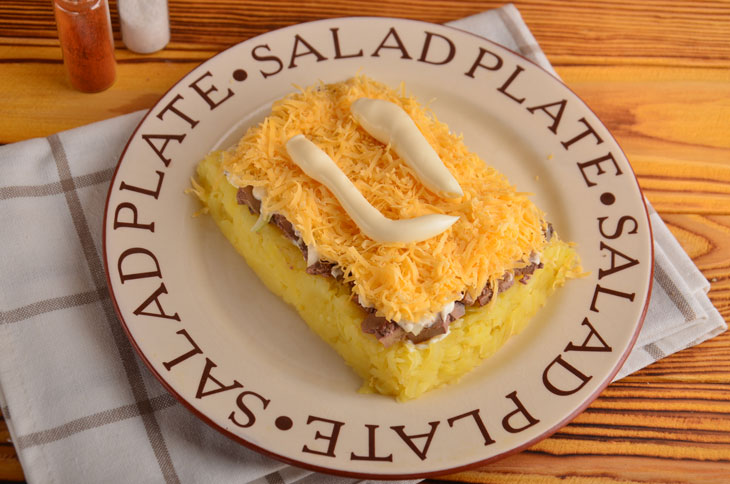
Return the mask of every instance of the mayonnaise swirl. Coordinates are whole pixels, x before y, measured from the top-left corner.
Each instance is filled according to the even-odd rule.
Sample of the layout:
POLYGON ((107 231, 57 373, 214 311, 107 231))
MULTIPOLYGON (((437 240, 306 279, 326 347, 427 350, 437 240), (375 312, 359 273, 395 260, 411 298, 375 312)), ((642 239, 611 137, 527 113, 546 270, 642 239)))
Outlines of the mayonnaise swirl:
POLYGON ((369 134, 382 143, 389 144, 395 151, 416 173, 425 186, 436 194, 444 195, 449 198, 455 198, 463 196, 463 192, 458 182, 451 174, 435 151, 425 138, 411 118, 400 106, 386 100, 365 98, 360 98, 353 102, 350 109, 355 119, 369 134))
POLYGON ((365 235, 379 242, 419 242, 430 238, 444 231, 457 221, 458 217, 439 214, 430 214, 408 219, 393 220, 386 217, 377 209, 373 207, 328 155, 302 134, 290 138, 286 144, 286 149, 293 162, 299 166, 307 175, 325 185, 333 193, 344 209, 365 235))

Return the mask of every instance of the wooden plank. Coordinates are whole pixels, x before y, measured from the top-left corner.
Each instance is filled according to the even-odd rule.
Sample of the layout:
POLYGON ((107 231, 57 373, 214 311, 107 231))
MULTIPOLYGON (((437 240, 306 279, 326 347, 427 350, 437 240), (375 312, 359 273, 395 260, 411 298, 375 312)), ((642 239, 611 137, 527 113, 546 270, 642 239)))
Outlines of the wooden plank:
MULTIPOLYGON (((724 22, 730 13, 730 6, 727 2, 697 1, 690 2, 674 0, 636 2, 629 0, 601 1, 519 0, 514 2, 528 25, 546 52, 605 59, 618 58, 667 58, 719 62, 727 66, 730 61, 728 54, 730 32, 724 22)), ((346 0, 301 2, 257 0, 244 2, 232 0, 210 1, 179 0, 169 2, 173 40, 187 43, 226 46, 263 32, 300 22, 347 15, 413 18, 439 23, 459 18, 503 5, 501 1, 436 0, 425 2, 418 0, 351 2, 346 0)), ((49 1, 41 0, 5 0, 0 21, 0 37, 55 38, 55 27, 49 1)), ((111 0, 112 17, 116 18, 116 2, 111 0)))
POLYGON ((679 459, 675 458, 661 460, 642 457, 619 455, 577 455, 565 460, 562 456, 533 451, 527 451, 507 458, 491 466, 446 477, 446 479, 466 482, 492 484, 534 484, 538 482, 542 484, 626 484, 665 483, 670 482, 674 484, 726 484, 730 469, 730 464, 679 459))
POLYGON ((678 68, 621 66, 581 67, 579 68, 557 68, 567 83, 596 113, 616 138, 628 157, 647 197, 660 213, 728 214, 730 205, 730 101, 730 69, 691 68, 693 79, 688 79, 688 69, 678 68))
POLYGON ((11 441, 8 429, 1 411, 0 412, 0 481, 4 482, 17 481, 17 482, 24 481, 24 474, 21 465, 14 447, 11 441))
POLYGON ((126 63, 123 56, 118 65, 116 84, 110 89, 99 93, 87 94, 75 91, 66 80, 59 53, 50 48, 0 46, 0 58, 11 50, 22 55, 32 52, 45 62, 13 63, 2 65, 3 76, 7 84, 7 102, 3 103, 3 115, 0 119, 0 143, 7 143, 39 136, 47 136, 56 132, 143 109, 149 108, 178 80, 207 57, 199 57, 166 55, 165 59, 144 58, 145 62, 126 63))
MULTIPOLYGON (((530 28, 569 85, 587 100, 632 153, 632 161, 642 162, 654 153, 655 142, 687 154, 686 145, 674 139, 664 140, 662 129, 669 129, 668 135, 693 133, 703 135, 693 147, 699 146, 708 157, 728 156, 714 145, 730 138, 715 130, 713 144, 705 145, 706 133, 700 129, 683 129, 686 120, 727 120, 728 104, 715 101, 727 94, 730 59, 730 29, 722 27, 730 16, 729 3, 701 2, 647 2, 638 6, 626 1, 593 3, 585 2, 526 1, 516 2, 530 28), (645 124, 656 110, 668 109, 675 115, 658 126, 645 124), (711 66, 699 70, 681 70, 681 66, 698 65, 711 66), (691 93, 702 98, 696 103, 686 98, 691 93), (680 84, 689 71, 695 79, 680 84), (625 81, 640 78, 645 83, 625 81)), ((497 6, 497 2, 436 1, 432 2, 370 2, 361 5, 348 2, 309 2, 302 6, 286 2, 202 2, 190 0, 171 2, 172 42, 162 53, 145 56, 130 53, 117 41, 118 83, 107 92, 90 95, 72 92, 65 81, 50 3, 43 0, 8 0, 0 17, 0 65, 9 82, 6 99, 9 113, 0 120, 0 144, 50 133, 148 106, 187 71, 220 49, 270 29, 318 18, 355 14, 415 17, 439 23, 497 6), (46 114, 19 124, 21 118, 42 109, 46 114), (150 71, 157 73, 151 80, 142 77, 150 71)), ((693 197, 673 205, 677 190, 656 189, 655 199, 669 210, 692 210, 704 201, 693 197)), ((706 209, 717 213, 726 198, 717 196, 706 209)), ((647 191, 656 188, 647 180, 647 191)))

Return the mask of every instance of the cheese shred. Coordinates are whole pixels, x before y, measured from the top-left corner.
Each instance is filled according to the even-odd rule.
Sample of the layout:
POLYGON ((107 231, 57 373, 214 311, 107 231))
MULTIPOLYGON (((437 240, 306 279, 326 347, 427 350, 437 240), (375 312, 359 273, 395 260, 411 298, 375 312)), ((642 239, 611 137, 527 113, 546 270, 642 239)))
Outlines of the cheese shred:
POLYGON ((465 147, 463 140, 413 98, 362 75, 343 82, 304 88, 274 103, 270 115, 260 124, 249 129, 234 150, 223 154, 223 167, 234 186, 263 187, 267 193, 262 202, 262 213, 281 213, 291 223, 307 245, 315 248, 322 258, 337 263, 358 299, 372 303, 380 315, 394 321, 417 321, 433 315, 467 292, 475 298, 487 284, 494 285, 506 272, 528 264, 531 254, 541 254, 546 244, 544 215, 529 199, 527 194, 519 192, 498 172, 465 147), (458 216, 459 220, 440 235, 416 243, 379 243, 364 235, 325 186, 307 176, 287 155, 285 144, 288 139, 302 133, 328 154, 371 204, 389 219, 401 219, 436 213, 458 216), (377 141, 360 127, 350 112, 350 104, 362 97, 384 99, 402 106, 464 190, 464 195, 456 199, 441 198, 427 189, 412 170, 390 147, 377 141))

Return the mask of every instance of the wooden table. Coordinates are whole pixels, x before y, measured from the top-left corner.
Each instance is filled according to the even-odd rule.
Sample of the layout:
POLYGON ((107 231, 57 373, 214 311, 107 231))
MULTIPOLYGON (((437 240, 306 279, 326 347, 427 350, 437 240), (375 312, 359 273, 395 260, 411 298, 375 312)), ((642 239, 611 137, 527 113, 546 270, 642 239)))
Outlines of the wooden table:
MULTIPOLYGON (((605 2, 537 0, 515 2, 541 46, 568 86, 586 101, 615 135, 631 161, 643 191, 712 285, 710 298, 726 320, 730 317, 730 3, 697 1, 605 2)), ((72 91, 65 80, 50 0, 3 0, 0 11, 0 143, 9 143, 51 133, 148 107, 178 79, 219 50, 263 32, 300 22, 335 16, 364 15, 406 17, 441 23, 498 6, 501 2, 456 0, 347 2, 263 0, 235 1, 170 0, 172 41, 163 52, 145 56, 129 53, 120 41, 115 2, 111 2, 117 40, 118 78, 113 88, 91 96, 72 91)), ((730 334, 726 333, 701 345, 672 356, 609 386, 583 414, 550 438, 521 453, 448 479, 472 482, 569 483, 730 482, 730 334)), ((25 477, 0 416, 0 482, 23 481, 25 477)))

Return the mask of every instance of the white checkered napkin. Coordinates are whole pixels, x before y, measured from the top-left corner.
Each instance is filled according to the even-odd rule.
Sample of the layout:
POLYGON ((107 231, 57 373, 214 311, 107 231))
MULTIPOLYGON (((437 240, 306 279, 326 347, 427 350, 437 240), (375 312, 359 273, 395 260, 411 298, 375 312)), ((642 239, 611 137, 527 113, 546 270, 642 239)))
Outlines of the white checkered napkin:
POLYGON ((650 304, 644 324, 634 348, 614 380, 620 379, 668 355, 703 342, 727 330, 727 324, 706 295, 710 287, 709 283, 689 258, 653 208, 649 206, 654 238, 655 262, 655 270, 650 304))
MULTIPOLYGON (((232 442, 197 419, 162 388, 137 357, 117 321, 107 291, 101 256, 102 216, 108 184, 121 150, 143 113, 135 113, 44 138, 0 147, 0 362, 0 405, 29 482, 171 482, 344 483, 353 481, 310 472, 271 460, 232 442)), ((638 344, 620 374, 625 375, 673 352, 725 331, 725 323, 705 295, 708 285, 656 214, 652 214, 657 264, 652 303, 638 344)), ((473 31, 505 45, 550 69, 550 65, 514 7, 508 6, 452 23, 456 27, 473 31)))
MULTIPOLYGON (((324 483, 322 476, 271 460, 227 439, 196 418, 165 391, 137 357, 115 315, 107 290, 101 253, 103 207, 113 169, 127 139, 144 113, 136 113, 70 131, 0 148, 0 219, 2 248, 0 290, 0 404, 29 482, 248 482, 291 482, 305 480, 324 483)), ((327 477, 333 482, 352 481, 327 477)))

